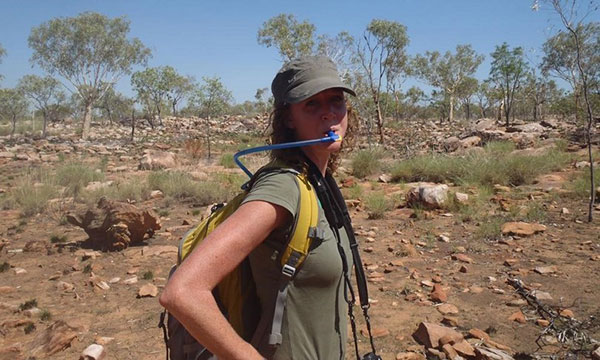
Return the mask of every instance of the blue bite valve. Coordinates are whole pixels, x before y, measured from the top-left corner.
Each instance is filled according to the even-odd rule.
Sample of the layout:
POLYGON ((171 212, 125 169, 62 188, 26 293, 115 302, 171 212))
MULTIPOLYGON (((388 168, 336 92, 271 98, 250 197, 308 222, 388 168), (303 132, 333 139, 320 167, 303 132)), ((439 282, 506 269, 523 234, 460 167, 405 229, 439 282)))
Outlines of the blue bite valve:
POLYGON ((327 136, 319 139, 299 141, 293 142, 269 145, 261 146, 242 150, 234 154, 234 160, 239 167, 250 177, 254 176, 241 162, 238 157, 257 152, 288 148, 308 146, 317 144, 321 143, 332 142, 338 142, 342 140, 341 137, 330 130, 328 131, 327 136))

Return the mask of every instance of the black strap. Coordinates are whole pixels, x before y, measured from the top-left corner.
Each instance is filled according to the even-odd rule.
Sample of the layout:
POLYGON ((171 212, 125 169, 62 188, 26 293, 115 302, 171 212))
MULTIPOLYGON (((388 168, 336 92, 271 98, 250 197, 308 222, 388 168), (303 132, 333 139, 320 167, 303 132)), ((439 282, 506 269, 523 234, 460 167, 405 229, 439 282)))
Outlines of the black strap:
POLYGON ((352 308, 355 303, 355 298, 353 290, 348 277, 348 266, 346 258, 339 242, 339 234, 338 229, 343 226, 347 234, 353 259, 360 302, 366 322, 371 347, 374 355, 376 354, 373 337, 371 331, 370 318, 368 314, 368 309, 370 308, 367 283, 357 241, 354 234, 349 213, 341 192, 333 177, 328 172, 324 178, 319 169, 308 158, 304 158, 309 168, 309 179, 315 188, 320 201, 321 201, 327 219, 330 225, 333 224, 332 228, 337 239, 343 266, 345 281, 345 288, 344 297, 349 306, 349 316, 351 321, 357 358, 359 358, 355 324, 352 308), (349 291, 350 298, 346 297, 349 291))

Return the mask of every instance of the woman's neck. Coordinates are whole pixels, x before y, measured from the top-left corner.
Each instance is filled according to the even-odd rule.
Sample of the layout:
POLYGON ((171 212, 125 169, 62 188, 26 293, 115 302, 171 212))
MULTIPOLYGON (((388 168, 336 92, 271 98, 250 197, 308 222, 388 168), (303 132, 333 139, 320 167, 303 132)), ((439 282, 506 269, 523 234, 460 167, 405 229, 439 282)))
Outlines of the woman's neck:
POLYGON ((316 153, 312 151, 305 151, 309 149, 303 149, 304 152, 306 156, 309 160, 313 162, 313 163, 321 173, 322 176, 325 176, 327 168, 328 161, 329 159, 329 155, 326 156, 326 157, 316 153))

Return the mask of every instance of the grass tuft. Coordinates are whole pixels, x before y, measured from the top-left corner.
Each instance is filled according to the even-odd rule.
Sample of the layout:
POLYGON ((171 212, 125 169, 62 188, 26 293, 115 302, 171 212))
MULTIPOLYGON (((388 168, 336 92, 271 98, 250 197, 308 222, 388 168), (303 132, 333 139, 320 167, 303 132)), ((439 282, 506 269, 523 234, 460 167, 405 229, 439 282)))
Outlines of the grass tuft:
POLYGON ((383 192, 375 192, 370 194, 366 197, 365 202, 366 208, 368 212, 368 219, 382 219, 384 216, 386 211, 388 211, 390 207, 390 203, 383 192))
POLYGON ((374 174, 381 169, 381 159, 383 155, 381 150, 377 149, 372 149, 370 150, 361 150, 354 154, 351 163, 352 174, 356 177, 362 179, 366 177, 374 174))

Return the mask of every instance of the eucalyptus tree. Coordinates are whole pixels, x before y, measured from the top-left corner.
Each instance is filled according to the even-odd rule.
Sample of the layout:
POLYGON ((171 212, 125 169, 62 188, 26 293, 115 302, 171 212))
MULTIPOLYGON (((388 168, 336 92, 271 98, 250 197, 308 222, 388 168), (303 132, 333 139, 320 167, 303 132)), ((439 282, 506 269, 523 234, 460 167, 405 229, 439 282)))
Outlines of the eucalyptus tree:
POLYGON ((495 47, 495 51, 491 53, 492 60, 490 72, 490 77, 498 86, 501 89, 502 93, 506 126, 509 126, 512 113, 515 96, 529 72, 529 68, 525 60, 523 49, 520 47, 516 47, 511 50, 506 42, 501 45, 495 47))
POLYGON ((161 76, 163 84, 165 87, 166 91, 165 95, 170 103, 172 110, 172 115, 177 117, 177 110, 176 108, 180 101, 190 96, 195 87, 195 80, 193 77, 180 75, 172 66, 166 66, 162 68, 161 76))
POLYGON ((324 34, 318 36, 317 53, 328 57, 336 63, 341 76, 345 79, 349 74, 352 60, 353 50, 355 46, 355 38, 346 31, 342 31, 334 37, 324 34))
POLYGON ((197 110, 200 117, 205 119, 206 129, 206 138, 208 150, 208 157, 210 160, 211 154, 211 118, 224 115, 229 108, 233 100, 232 94, 221 81, 220 77, 203 77, 203 84, 198 88, 190 98, 191 105, 197 110))
POLYGON ((384 121, 380 102, 382 89, 385 82, 390 80, 385 77, 392 73, 397 74, 405 66, 407 58, 405 49, 409 42, 405 26, 397 22, 393 21, 374 19, 369 23, 361 41, 358 43, 356 51, 356 59, 364 75, 364 79, 367 85, 373 104, 380 143, 384 145, 383 129, 384 121))
MULTIPOLYGON (((568 82, 572 90, 576 111, 575 116, 578 121, 580 115, 582 92, 582 78, 581 73, 578 68, 578 60, 577 44, 574 35, 568 31, 559 31, 558 33, 546 40, 543 46, 544 55, 542 65, 542 69, 545 73, 568 82)), ((581 23, 573 27, 580 45, 580 58, 583 72, 587 78, 593 81, 600 81, 600 22, 591 22, 584 24, 581 23)))
POLYGON ((437 50, 432 52, 428 51, 423 55, 416 55, 412 61, 412 67, 413 75, 423 80, 433 87, 444 93, 444 98, 448 99, 448 121, 453 122, 455 104, 461 88, 464 93, 468 89, 474 89, 466 85, 472 85, 472 76, 484 59, 484 56, 478 54, 472 49, 471 45, 457 45, 455 55, 448 51, 442 56, 437 50))
POLYGON ((157 115, 160 123, 162 126, 162 120, 161 116, 162 112, 162 106, 166 99, 168 88, 163 75, 163 71, 164 67, 153 67, 151 68, 147 68, 141 71, 134 72, 131 77, 131 84, 133 89, 136 93, 139 100, 145 104, 151 116, 157 115))
POLYGON ((489 115, 488 111, 494 107, 501 100, 502 96, 501 92, 489 79, 484 81, 480 82, 477 88, 474 93, 480 112, 480 116, 483 118, 487 118, 489 115))
POLYGON ((50 76, 41 77, 36 75, 26 75, 19 80, 17 87, 18 90, 32 101, 37 110, 41 112, 43 117, 43 125, 42 136, 46 137, 47 124, 56 105, 60 105, 65 99, 65 95, 62 90, 62 86, 58 80, 50 76))
POLYGON ((151 53, 138 38, 128 39, 130 21, 125 17, 109 18, 102 14, 91 12, 85 12, 73 17, 55 18, 32 29, 28 41, 29 45, 33 50, 32 61, 51 74, 57 74, 69 84, 68 88, 82 99, 84 109, 82 138, 89 138, 92 110, 95 103, 103 97, 107 90, 123 76, 130 73, 134 65, 145 65, 151 53))
POLYGON ((313 48, 315 44, 314 38, 316 27, 307 21, 299 22, 293 14, 286 14, 282 13, 267 20, 258 31, 257 38, 258 43, 267 47, 275 47, 278 51, 283 61, 291 60, 300 56, 313 54, 313 48))
MULTIPOLYGON (((595 191, 594 166, 592 147, 592 126, 595 121, 590 96, 590 85, 595 82, 600 82, 596 77, 600 77, 600 70, 597 65, 599 61, 600 54, 598 52, 600 40, 597 36, 591 38, 591 42, 586 42, 583 35, 580 31, 586 28, 585 21, 588 17, 595 16, 600 6, 596 0, 588 0, 584 1, 572 0, 546 0, 545 2, 550 3, 565 28, 570 35, 573 42, 575 51, 577 68, 581 83, 581 88, 586 106, 587 123, 586 130, 586 140, 588 151, 588 157, 590 165, 590 200, 588 204, 588 222, 592 222, 593 218, 593 208, 595 200, 595 191), (589 53, 593 54, 590 58, 589 53)), ((534 0, 534 9, 539 8, 539 2, 534 0)))
POLYGON ((100 110, 103 116, 108 119, 111 124, 116 121, 121 122, 130 117, 133 111, 134 100, 115 90, 113 85, 108 90, 101 100, 97 103, 96 108, 100 110))
POLYGON ((26 99, 23 94, 19 91, 15 89, 0 89, 0 117, 6 119, 10 121, 12 125, 11 133, 11 137, 13 136, 16 130, 16 124, 19 119, 24 116, 28 109, 28 103, 26 99))

